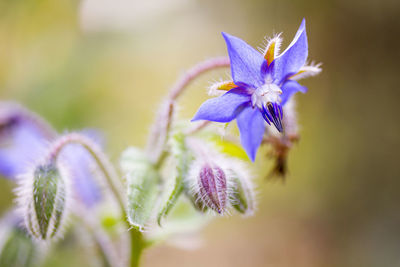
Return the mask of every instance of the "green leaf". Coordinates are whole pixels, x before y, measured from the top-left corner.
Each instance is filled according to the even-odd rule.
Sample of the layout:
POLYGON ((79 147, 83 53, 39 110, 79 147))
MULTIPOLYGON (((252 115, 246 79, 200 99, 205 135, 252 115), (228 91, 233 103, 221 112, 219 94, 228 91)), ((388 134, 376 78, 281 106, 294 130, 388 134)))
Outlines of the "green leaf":
POLYGON ((138 149, 134 148, 128 148, 122 154, 120 162, 121 168, 126 177, 128 202, 127 213, 129 223, 137 230, 142 231, 149 219, 156 204, 157 198, 159 191, 158 185, 160 181, 160 176, 157 170, 144 153, 138 149))
POLYGON ((175 160, 176 164, 176 178, 168 180, 168 186, 166 186, 166 193, 161 205, 161 209, 158 214, 157 219, 159 225, 161 226, 161 219, 167 216, 176 203, 184 188, 184 181, 188 173, 190 164, 192 162, 193 158, 190 152, 187 148, 185 141, 185 137, 183 133, 180 132, 173 135, 171 139, 171 146, 172 154, 175 160))

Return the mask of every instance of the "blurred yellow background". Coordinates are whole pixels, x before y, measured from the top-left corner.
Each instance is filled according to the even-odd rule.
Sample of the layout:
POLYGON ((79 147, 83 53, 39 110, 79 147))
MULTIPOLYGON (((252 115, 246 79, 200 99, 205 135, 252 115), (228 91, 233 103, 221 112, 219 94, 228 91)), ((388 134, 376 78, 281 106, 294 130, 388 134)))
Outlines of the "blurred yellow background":
MULTIPOLYGON (((307 20, 310 59, 323 63, 322 75, 302 81, 309 89, 308 94, 297 96, 302 141, 293 149, 289 159, 290 173, 286 183, 275 183, 264 180, 272 163, 266 156, 267 150, 260 151, 254 169, 257 174, 259 206, 256 215, 250 219, 236 216, 214 220, 203 232, 204 246, 192 252, 163 245, 152 248, 145 253, 144 266, 272 266, 276 267, 359 266, 400 266, 400 195, 399 148, 399 90, 400 2, 396 0, 332 0, 328 1, 214 0, 83 0, 0 0, 0 96, 2 100, 16 100, 44 117, 60 131, 91 127, 101 129, 106 136, 109 155, 115 163, 121 151, 128 145, 144 146, 148 132, 158 106, 169 87, 183 71, 196 63, 209 57, 228 54, 220 32, 224 31, 242 38, 255 47, 261 44, 264 37, 283 31, 284 47, 291 41, 303 17, 307 20)), ((211 80, 228 77, 229 69, 203 75, 181 99, 180 117, 189 119, 207 97, 206 88, 211 80)), ((58 243, 59 250, 50 257, 46 266, 85 266, 88 262, 71 240, 58 243)), ((12 205, 12 182, 0 180, 0 208, 3 213, 12 205)))

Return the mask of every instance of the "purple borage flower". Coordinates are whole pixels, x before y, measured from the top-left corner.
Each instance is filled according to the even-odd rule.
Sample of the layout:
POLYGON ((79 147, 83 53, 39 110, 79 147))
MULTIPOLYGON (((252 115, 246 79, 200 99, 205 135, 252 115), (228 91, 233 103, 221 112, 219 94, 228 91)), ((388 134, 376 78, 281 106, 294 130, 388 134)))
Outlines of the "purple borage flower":
POLYGON ((250 158, 253 162, 264 135, 266 124, 273 125, 280 132, 285 131, 282 122, 283 115, 282 107, 294 93, 299 91, 304 93, 308 90, 295 80, 320 73, 319 65, 305 66, 308 54, 308 46, 304 18, 292 42, 285 51, 278 55, 281 42, 280 35, 275 36, 269 42, 263 54, 259 52, 240 39, 225 33, 222 33, 226 43, 230 59, 233 81, 220 82, 214 85, 214 89, 229 91, 221 96, 210 99, 203 103, 191 121, 204 120, 226 123, 236 119, 240 134, 241 143, 250 158))

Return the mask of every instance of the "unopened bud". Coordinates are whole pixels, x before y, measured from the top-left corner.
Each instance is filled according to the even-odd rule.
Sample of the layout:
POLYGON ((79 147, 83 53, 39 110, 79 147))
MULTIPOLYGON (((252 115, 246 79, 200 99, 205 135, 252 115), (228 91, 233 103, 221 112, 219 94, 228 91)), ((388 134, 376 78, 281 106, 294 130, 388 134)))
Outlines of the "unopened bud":
POLYGON ((221 214, 225 211, 226 206, 227 192, 226 176, 224 172, 221 168, 217 166, 213 166, 209 164, 204 164, 200 171, 199 176, 199 185, 201 197, 207 206, 221 214))
POLYGON ((254 189, 245 163, 239 160, 216 151, 215 148, 207 143, 191 139, 189 144, 197 159, 191 164, 189 174, 187 178, 184 182, 185 192, 196 208, 204 212, 208 208, 222 215, 228 214, 232 208, 246 215, 252 215, 255 205, 254 189))
POLYGON ((53 161, 49 163, 38 165, 30 175, 26 175, 20 182, 20 189, 18 193, 19 195, 21 208, 23 212, 26 227, 32 236, 40 240, 47 240, 56 237, 63 225, 65 215, 66 211, 67 193, 66 179, 64 179, 65 174, 61 167, 53 161))
POLYGON ((215 164, 206 162, 200 163, 198 162, 194 164, 190 174, 191 190, 192 200, 194 200, 195 206, 199 209, 204 210, 204 207, 207 207, 215 211, 220 214, 222 214, 226 211, 227 205, 227 196, 228 198, 227 185, 226 174, 223 169, 219 166, 215 164))
POLYGON ((208 209, 208 208, 202 200, 201 202, 201 197, 200 193, 196 192, 192 192, 192 190, 186 190, 185 192, 187 196, 193 205, 195 209, 202 212, 206 212, 208 209))
POLYGON ((232 180, 230 192, 230 197, 229 199, 232 206, 239 212, 246 215, 251 215, 254 213, 255 205, 255 199, 253 186, 247 174, 243 172, 236 170, 231 170, 231 178, 232 180))

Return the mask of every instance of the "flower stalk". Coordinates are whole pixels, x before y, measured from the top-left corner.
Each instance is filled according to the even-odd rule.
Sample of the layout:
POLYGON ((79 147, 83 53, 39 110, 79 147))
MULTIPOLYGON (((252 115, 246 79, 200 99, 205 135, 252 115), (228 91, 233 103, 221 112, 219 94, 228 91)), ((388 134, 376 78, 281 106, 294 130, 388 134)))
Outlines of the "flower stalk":
POLYGON ((153 125, 147 147, 147 151, 149 155, 153 155, 153 159, 159 166, 165 157, 165 155, 163 155, 170 131, 172 121, 176 103, 176 101, 182 94, 190 83, 199 76, 204 73, 215 69, 230 66, 230 61, 228 57, 218 57, 206 60, 197 64, 184 73, 171 88, 162 105, 156 117, 155 124, 153 125))
POLYGON ((93 142, 88 138, 77 133, 71 133, 62 137, 55 141, 53 147, 50 151, 48 158, 49 161, 53 160, 57 160, 60 153, 64 147, 70 144, 78 144, 85 148, 91 155, 95 160, 103 174, 110 189, 116 201, 117 201, 123 213, 125 209, 125 204, 122 195, 123 190, 121 185, 117 181, 119 180, 116 172, 112 165, 108 159, 102 151, 98 145, 93 142))

